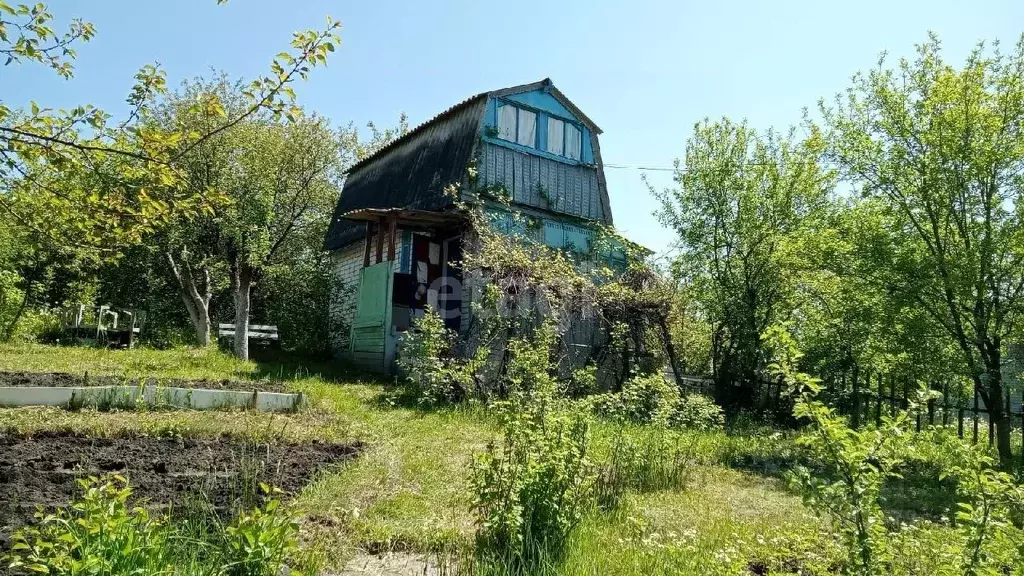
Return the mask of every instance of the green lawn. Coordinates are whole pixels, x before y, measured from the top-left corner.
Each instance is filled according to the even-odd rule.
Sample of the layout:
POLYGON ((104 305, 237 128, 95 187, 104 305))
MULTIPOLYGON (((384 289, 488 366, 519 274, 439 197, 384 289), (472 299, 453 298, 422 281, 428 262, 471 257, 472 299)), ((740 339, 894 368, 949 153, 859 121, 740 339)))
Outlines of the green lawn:
MULTIPOLYGON (((378 381, 343 371, 336 363, 307 363, 287 358, 273 362, 240 362, 215 350, 121 351, 18 344, 0 345, 0 370, 68 372, 127 376, 233 379, 279 378, 310 397, 310 407, 296 414, 221 412, 211 419, 209 412, 187 411, 100 412, 88 410, 73 412, 55 408, 0 409, 0 427, 25 431, 64 429, 109 436, 127 431, 188 436, 234 434, 258 438, 317 439, 364 442, 365 452, 341 469, 325 475, 304 490, 295 501, 306 516, 306 532, 324 543, 337 563, 359 549, 428 552, 460 547, 472 541, 473 524, 467 480, 470 458, 497 434, 494 424, 482 408, 428 411, 397 405, 394 392, 378 381)), ((567 574, 705 573, 712 563, 732 573, 754 561, 774 562, 791 572, 824 552, 816 537, 820 524, 774 475, 777 458, 790 448, 786 439, 768 435, 738 438, 721 433, 689 433, 697 460, 689 486, 683 490, 629 495, 621 509, 588 517, 556 572, 567 574)), ((623 430, 601 423, 594 432, 599 444, 623 430)))

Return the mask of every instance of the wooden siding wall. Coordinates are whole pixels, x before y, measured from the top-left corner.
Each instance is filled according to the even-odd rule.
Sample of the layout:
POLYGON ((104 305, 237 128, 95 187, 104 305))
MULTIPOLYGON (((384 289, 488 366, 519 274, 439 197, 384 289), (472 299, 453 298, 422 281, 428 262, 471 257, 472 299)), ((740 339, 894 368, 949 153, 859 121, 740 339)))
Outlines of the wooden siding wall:
POLYGON ((601 220, 605 218, 600 197, 598 170, 594 166, 574 165, 535 156, 505 147, 483 143, 482 163, 479 180, 482 186, 503 185, 517 202, 534 207, 592 220, 601 220))

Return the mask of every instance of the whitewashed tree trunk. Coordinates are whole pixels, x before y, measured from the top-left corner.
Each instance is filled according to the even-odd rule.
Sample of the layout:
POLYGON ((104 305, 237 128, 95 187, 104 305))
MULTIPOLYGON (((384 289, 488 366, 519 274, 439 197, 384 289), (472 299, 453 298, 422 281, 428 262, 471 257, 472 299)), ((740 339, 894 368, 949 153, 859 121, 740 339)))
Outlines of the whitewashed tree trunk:
POLYGON ((188 258, 188 252, 183 250, 181 256, 181 265, 176 262, 171 251, 165 254, 178 285, 178 291, 186 308, 195 331, 196 345, 203 347, 210 345, 211 325, 209 313, 209 303, 212 297, 212 288, 210 278, 209 268, 205 266, 202 268, 203 280, 202 293, 196 282, 188 258))
POLYGON ((233 268, 231 281, 235 304, 235 324, 234 351, 237 358, 244 360, 249 360, 248 332, 253 274, 251 267, 243 263, 237 263, 233 268))

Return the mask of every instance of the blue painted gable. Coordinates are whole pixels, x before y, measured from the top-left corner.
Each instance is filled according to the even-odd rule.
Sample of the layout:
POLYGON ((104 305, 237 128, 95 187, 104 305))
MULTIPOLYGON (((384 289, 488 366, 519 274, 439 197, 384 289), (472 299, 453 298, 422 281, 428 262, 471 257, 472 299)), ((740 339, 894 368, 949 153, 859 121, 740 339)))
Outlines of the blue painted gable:
POLYGON ((529 108, 545 112, 556 117, 572 121, 581 124, 580 120, 574 115, 560 102, 552 95, 542 89, 527 92, 509 95, 504 98, 513 102, 522 104, 529 108))
POLYGON ((485 111, 482 136, 487 142, 570 164, 595 164, 590 128, 585 124, 561 102, 543 87, 535 90, 489 98, 485 111), (501 102, 512 104, 538 113, 537 126, 538 143, 537 147, 524 146, 495 137, 492 132, 498 123, 497 108, 501 102), (546 152, 547 142, 547 120, 553 117, 573 124, 582 131, 581 159, 578 161, 546 152))

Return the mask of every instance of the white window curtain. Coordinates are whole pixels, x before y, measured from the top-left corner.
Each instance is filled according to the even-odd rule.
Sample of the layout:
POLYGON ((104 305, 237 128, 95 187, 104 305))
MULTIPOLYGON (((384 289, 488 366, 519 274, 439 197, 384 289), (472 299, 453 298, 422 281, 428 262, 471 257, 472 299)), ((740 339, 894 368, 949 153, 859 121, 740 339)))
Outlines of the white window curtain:
POLYGON ((522 145, 533 147, 536 145, 536 114, 530 111, 519 109, 518 128, 518 136, 516 142, 522 145))
POLYGON ((512 141, 516 141, 516 107, 509 105, 501 105, 498 109, 498 134, 501 139, 512 141))
POLYGON ((549 117, 547 124, 547 151, 554 154, 562 155, 564 152, 564 121, 549 117))
POLYGON ((565 131, 566 135, 565 142, 565 155, 569 158, 575 160, 580 160, 581 156, 581 133, 579 129, 572 125, 567 125, 565 131))

